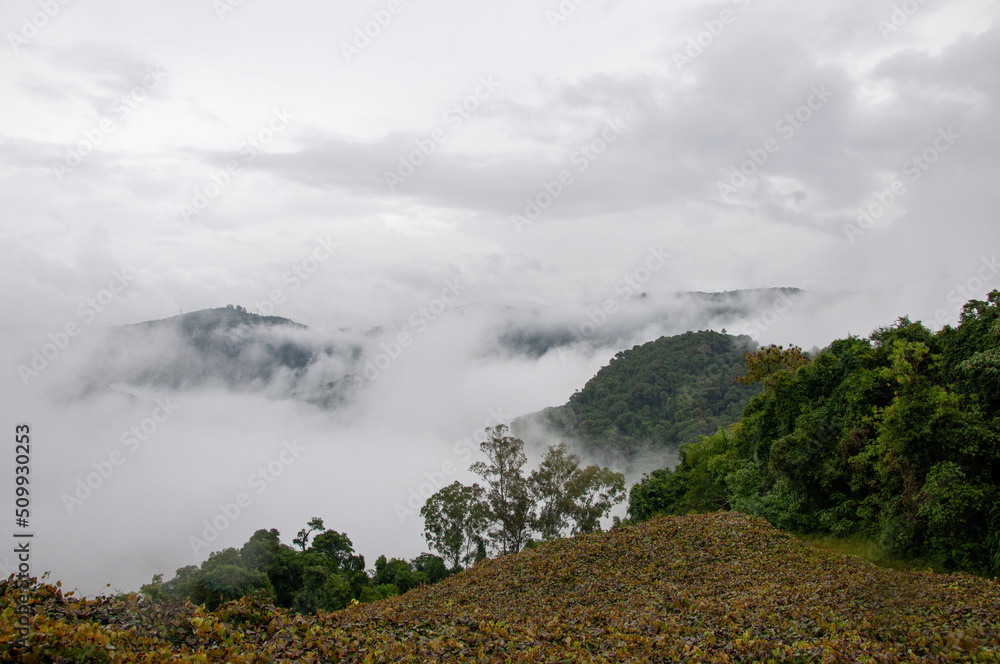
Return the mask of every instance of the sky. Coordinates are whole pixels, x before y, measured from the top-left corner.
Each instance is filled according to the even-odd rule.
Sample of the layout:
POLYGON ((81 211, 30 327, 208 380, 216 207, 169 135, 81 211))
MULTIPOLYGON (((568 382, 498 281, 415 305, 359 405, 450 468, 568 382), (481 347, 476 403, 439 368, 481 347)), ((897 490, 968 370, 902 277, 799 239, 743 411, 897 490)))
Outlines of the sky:
MULTIPOLYGON (((395 507, 447 462, 467 466, 455 445, 485 425, 563 402, 619 350, 662 334, 727 325, 762 342, 818 346, 910 316, 934 328, 956 323, 962 302, 1000 286, 996 216, 1000 162, 1000 4, 983 0, 634 2, 609 0, 473 3, 181 0, 153 5, 107 0, 7 0, 0 9, 0 372, 3 429, 28 421, 39 436, 33 459, 38 567, 87 591, 135 588, 154 574, 201 561, 188 537, 249 485, 249 474, 279 458, 293 439, 306 448, 286 469, 216 541, 237 547, 258 527, 280 527, 286 543, 312 515, 349 534, 371 564, 378 553, 413 557, 422 550, 419 518, 400 518, 395 507), (81 373, 96 356, 101 330, 232 303, 306 324, 318 340, 362 343, 372 359, 389 355, 390 365, 348 409, 324 410, 281 396, 281 390, 128 391, 80 397, 81 373), (577 330, 612 303, 605 341, 533 357, 506 354, 496 344, 497 329, 577 330), (744 319, 722 321, 673 294, 776 287, 804 289, 795 307, 758 297, 744 319), (61 497, 116 450, 127 457, 100 491, 70 512, 61 497), (178 405, 135 450, 119 439, 153 415, 159 398, 178 405), (66 339, 41 375, 24 377, 32 352, 66 339), (404 331, 412 343, 393 351, 404 331)), ((10 514, 14 473, 8 457, 0 505, 10 514)))

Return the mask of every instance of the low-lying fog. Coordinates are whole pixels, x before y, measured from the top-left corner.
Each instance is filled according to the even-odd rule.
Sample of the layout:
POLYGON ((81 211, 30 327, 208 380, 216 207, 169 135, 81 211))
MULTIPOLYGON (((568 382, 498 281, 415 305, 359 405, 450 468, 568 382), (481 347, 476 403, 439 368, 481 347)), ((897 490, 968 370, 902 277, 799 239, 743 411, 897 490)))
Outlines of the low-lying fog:
MULTIPOLYGON (((666 335, 705 328, 749 334, 762 343, 796 343, 808 349, 851 331, 865 334, 878 324, 893 322, 856 296, 766 291, 720 296, 668 294, 661 293, 616 300, 611 315, 590 317, 602 303, 528 309, 453 302, 444 308, 428 300, 434 319, 401 315, 375 329, 263 327, 215 331, 216 340, 247 344, 235 361, 199 350, 173 326, 89 327, 73 338, 62 337, 57 328, 4 328, 2 365, 19 369, 1 374, 5 416, 32 425, 32 530, 36 533, 33 567, 87 593, 136 589, 154 574, 201 562, 212 551, 243 544, 256 529, 278 527, 286 544, 313 515, 322 517, 328 527, 347 533, 370 566, 379 554, 410 558, 425 550, 419 508, 430 486, 474 479, 466 469, 477 457, 483 428, 550 406, 561 405, 619 350, 666 335), (284 342, 309 351, 314 360, 299 373, 270 365, 269 352, 284 342), (44 364, 32 352, 61 342, 66 346, 44 364)), ((648 470, 675 461, 666 452, 660 457, 614 463, 632 483, 648 470)), ((0 497, 4 514, 14 508, 10 490, 0 497)), ((531 464, 540 456, 537 444, 530 451, 531 464)))

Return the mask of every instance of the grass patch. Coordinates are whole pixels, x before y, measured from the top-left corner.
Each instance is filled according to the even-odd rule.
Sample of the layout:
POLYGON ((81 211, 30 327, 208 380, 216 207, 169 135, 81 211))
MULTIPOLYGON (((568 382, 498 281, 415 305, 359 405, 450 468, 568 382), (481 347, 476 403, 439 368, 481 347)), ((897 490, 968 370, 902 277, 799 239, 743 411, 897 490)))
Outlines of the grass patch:
POLYGON ((880 567, 899 570, 919 570, 933 567, 925 561, 918 559, 901 559, 890 554, 885 548, 874 542, 860 537, 840 538, 828 535, 808 534, 793 534, 798 540, 809 547, 862 558, 880 567))

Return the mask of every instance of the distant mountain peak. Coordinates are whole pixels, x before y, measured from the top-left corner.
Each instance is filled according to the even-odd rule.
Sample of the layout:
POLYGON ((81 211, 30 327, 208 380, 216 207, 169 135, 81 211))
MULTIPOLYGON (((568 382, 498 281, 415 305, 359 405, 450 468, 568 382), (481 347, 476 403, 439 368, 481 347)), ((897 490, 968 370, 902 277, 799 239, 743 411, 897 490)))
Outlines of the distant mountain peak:
POLYGON ((224 307, 205 309, 187 313, 182 313, 175 316, 138 323, 135 327, 149 326, 154 327, 165 325, 178 325, 186 334, 198 331, 209 332, 219 329, 230 329, 245 325, 253 327, 260 326, 289 326, 307 330, 307 326, 283 317, 273 316, 266 316, 250 312, 244 307, 230 304, 224 307))

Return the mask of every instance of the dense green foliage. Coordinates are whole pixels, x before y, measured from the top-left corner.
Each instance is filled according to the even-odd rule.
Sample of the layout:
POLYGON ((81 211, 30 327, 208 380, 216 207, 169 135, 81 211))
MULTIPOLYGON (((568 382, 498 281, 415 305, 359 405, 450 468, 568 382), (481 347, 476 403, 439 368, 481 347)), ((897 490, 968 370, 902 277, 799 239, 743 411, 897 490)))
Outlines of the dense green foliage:
POLYGON ((147 599, 158 602, 189 600, 193 603, 214 610, 223 603, 253 594, 268 598, 276 605, 300 613, 339 610, 353 602, 369 602, 405 592, 420 585, 437 582, 450 574, 441 558, 425 553, 410 562, 379 556, 372 574, 366 573, 364 557, 356 554, 348 535, 324 527, 322 519, 313 518, 292 542, 299 548, 281 544, 278 530, 258 530, 239 550, 232 548, 213 553, 198 567, 192 565, 177 570, 175 577, 164 583, 160 573, 140 590, 147 599))
POLYGON ((419 512, 425 521, 424 534, 428 544, 457 568, 460 562, 475 562, 486 557, 487 548, 500 555, 521 552, 536 531, 545 540, 558 538, 568 531, 573 534, 599 532, 601 528, 600 520, 608 515, 613 506, 625 499, 624 475, 596 465, 580 468, 580 459, 563 443, 549 447, 538 468, 525 477, 524 468, 527 462, 523 441, 510 435, 507 425, 498 425, 487 430, 487 438, 479 445, 487 460, 474 463, 469 468, 484 479, 486 488, 477 484, 467 487, 455 482, 432 495, 419 512))
POLYGON ((734 380, 746 371, 743 352, 756 346, 748 336, 735 337, 710 330, 666 337, 620 352, 563 406, 547 409, 534 416, 557 433, 579 440, 586 447, 628 456, 646 447, 665 448, 691 442, 737 420, 752 396, 760 392, 759 387, 739 384, 734 380))
POLYGON ((651 473, 630 492, 630 515, 637 520, 656 514, 733 508, 765 517, 773 524, 792 531, 867 538, 898 559, 921 559, 941 570, 964 570, 987 574, 1000 571, 1000 291, 993 291, 986 301, 970 301, 963 309, 959 325, 935 333, 905 317, 865 339, 853 337, 836 341, 805 366, 779 369, 764 379, 766 391, 752 400, 735 426, 683 447, 679 467, 651 473))
POLYGON ((949 575, 883 569, 856 558, 808 547, 757 518, 732 512, 656 519, 602 533, 544 543, 532 550, 488 561, 433 585, 382 601, 309 616, 291 614, 258 595, 224 605, 214 612, 186 603, 155 604, 131 595, 87 600, 65 595, 54 585, 37 584, 26 591, 31 613, 30 651, 15 648, 13 634, 17 590, 13 581, 0 582, 0 659, 34 664, 44 662, 260 664, 275 662, 822 662, 1000 662, 1000 584, 965 574, 949 575))

